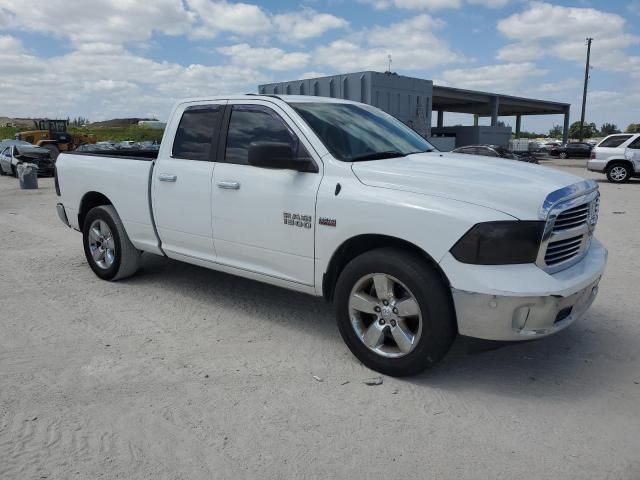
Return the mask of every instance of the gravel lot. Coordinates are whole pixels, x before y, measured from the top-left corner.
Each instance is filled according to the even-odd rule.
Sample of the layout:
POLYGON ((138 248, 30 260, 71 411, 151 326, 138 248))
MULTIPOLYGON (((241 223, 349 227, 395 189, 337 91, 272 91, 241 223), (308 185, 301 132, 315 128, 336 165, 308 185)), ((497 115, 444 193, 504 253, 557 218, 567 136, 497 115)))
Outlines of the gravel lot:
MULTIPOLYGON (((80 235, 64 227, 56 217, 53 181, 41 178, 38 191, 20 191, 14 178, 0 177, 0 479, 130 478, 135 479, 285 478, 640 479, 640 254, 640 181, 617 187, 594 174, 601 184, 602 203, 598 237, 609 247, 610 261, 596 301, 585 318, 554 337, 536 342, 502 346, 460 339, 439 367, 413 379, 384 378, 384 384, 370 387, 362 382, 377 375, 357 363, 340 339, 330 306, 319 299, 148 255, 138 276, 118 283, 102 282, 85 265, 80 235)), ((578 175, 593 176, 584 169, 563 167, 578 175)))

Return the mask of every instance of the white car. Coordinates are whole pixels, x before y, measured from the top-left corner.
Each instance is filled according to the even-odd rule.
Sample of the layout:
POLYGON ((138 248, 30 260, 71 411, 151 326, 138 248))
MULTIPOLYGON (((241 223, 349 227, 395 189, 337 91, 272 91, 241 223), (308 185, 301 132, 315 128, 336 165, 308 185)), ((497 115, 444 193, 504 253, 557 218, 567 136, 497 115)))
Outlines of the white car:
POLYGON ((533 164, 436 151, 428 142, 398 120, 376 108, 349 101, 308 96, 270 96, 248 95, 185 100, 174 107, 158 153, 146 151, 97 155, 62 152, 57 162, 58 215, 65 224, 82 232, 85 255, 92 270, 103 280, 117 280, 135 274, 143 251, 318 296, 334 302, 339 330, 351 351, 367 366, 390 375, 412 375, 444 357, 457 333, 480 338, 511 341, 539 338, 558 332, 583 315, 596 296, 608 253, 593 235, 597 220, 599 194, 596 182, 533 164))
POLYGON ((28 142, 20 140, 12 140, 8 139, 0 142, 0 175, 14 175, 14 171, 12 167, 13 155, 13 150, 11 147, 18 145, 27 146, 34 146, 28 142))
POLYGON ((19 163, 28 162, 37 165, 38 169, 38 175, 43 175, 53 176, 54 172, 55 164, 51 157, 51 152, 49 149, 35 146, 26 142, 10 144, 0 151, 0 174, 18 176, 18 171, 17 167, 19 163))
POLYGON ((609 181, 613 183, 625 183, 632 177, 640 176, 640 134, 615 134, 607 137, 594 147, 591 153, 591 158, 588 162, 587 166, 588 170, 598 172, 605 173, 609 181))

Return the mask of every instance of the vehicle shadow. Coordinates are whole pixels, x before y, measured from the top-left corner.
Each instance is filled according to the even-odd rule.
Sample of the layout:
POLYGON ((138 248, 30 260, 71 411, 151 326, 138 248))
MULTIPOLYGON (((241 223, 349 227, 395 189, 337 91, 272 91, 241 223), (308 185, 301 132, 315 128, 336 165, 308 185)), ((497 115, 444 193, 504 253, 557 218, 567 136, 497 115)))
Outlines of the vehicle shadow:
POLYGON ((597 326, 611 324, 610 313, 595 304, 586 315, 564 330, 552 336, 534 341, 514 342, 492 342, 459 336, 452 349, 439 365, 415 377, 406 379, 409 383, 471 395, 475 392, 482 392, 525 399, 549 397, 567 401, 577 401, 588 396, 600 393, 604 387, 603 383, 609 377, 612 361, 627 361, 625 352, 635 351, 639 346, 636 340, 612 331, 602 332, 597 326))
MULTIPOLYGON (((489 393, 526 399, 551 395, 555 398, 573 401, 592 394, 598 390, 599 379, 606 377, 608 367, 598 360, 609 357, 612 351, 632 340, 609 331, 606 342, 600 333, 592 330, 589 318, 598 317, 595 325, 606 325, 608 312, 598 309, 596 304, 583 319, 556 335, 535 341, 517 342, 496 342, 458 337, 449 353, 438 365, 420 375, 393 380, 419 387, 458 392, 465 395, 481 391, 489 393)), ((260 321, 277 321, 289 328, 299 329, 310 335, 321 335, 336 342, 336 348, 344 348, 335 321, 332 306, 322 299, 247 279, 152 255, 144 255, 140 274, 121 282, 137 286, 161 287, 188 300, 211 302, 211 309, 223 309, 231 314, 260 316, 260 321)), ((348 361, 359 362, 353 356, 348 361)), ((624 350, 629 352, 632 347, 627 346, 624 350)))
POLYGON ((614 184, 610 182, 605 178, 600 178, 596 179, 593 179, 599 184, 605 184, 615 186, 636 185, 640 185, 640 179, 636 178, 632 178, 627 181, 626 183, 620 184, 614 184))
POLYGON ((279 321, 283 318, 287 318, 287 326, 300 329, 306 332, 340 339, 335 322, 331 305, 320 298, 237 276, 153 255, 147 254, 142 257, 141 268, 137 275, 120 282, 138 286, 158 286, 184 298, 186 303, 190 300, 211 303, 211 309, 223 310, 231 315, 235 314, 242 315, 263 311, 270 314, 261 315, 265 320, 279 321))

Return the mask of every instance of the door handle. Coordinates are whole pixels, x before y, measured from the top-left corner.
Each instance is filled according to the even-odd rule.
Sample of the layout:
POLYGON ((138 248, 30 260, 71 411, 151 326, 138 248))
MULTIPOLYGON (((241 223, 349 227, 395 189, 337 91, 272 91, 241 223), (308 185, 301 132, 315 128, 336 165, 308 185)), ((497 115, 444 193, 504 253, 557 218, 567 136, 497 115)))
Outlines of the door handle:
POLYGON ((239 182, 229 181, 221 181, 217 182, 217 187, 224 189, 236 190, 240 189, 240 184, 239 182))
POLYGON ((163 173, 158 176, 159 181, 168 182, 176 182, 177 178, 177 175, 163 173))

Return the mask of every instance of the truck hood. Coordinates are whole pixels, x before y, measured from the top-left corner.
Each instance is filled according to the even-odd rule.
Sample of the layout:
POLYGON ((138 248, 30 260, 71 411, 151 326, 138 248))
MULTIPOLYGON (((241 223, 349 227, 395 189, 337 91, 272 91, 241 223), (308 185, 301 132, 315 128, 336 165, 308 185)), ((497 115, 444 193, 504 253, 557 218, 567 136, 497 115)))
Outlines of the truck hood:
POLYGON ((473 155, 437 152, 427 152, 404 157, 372 161, 356 162, 352 164, 352 170, 359 180, 366 185, 453 199, 497 210, 522 220, 538 220, 539 211, 548 194, 564 187, 580 182, 582 178, 553 169, 533 164, 512 160, 473 155))

